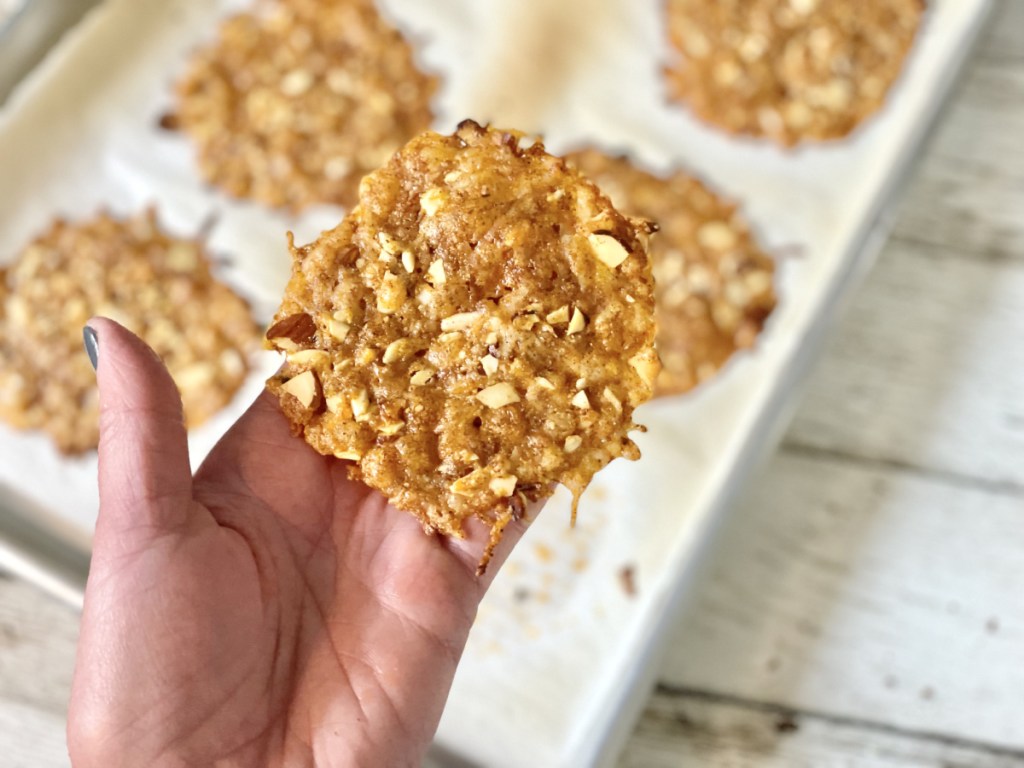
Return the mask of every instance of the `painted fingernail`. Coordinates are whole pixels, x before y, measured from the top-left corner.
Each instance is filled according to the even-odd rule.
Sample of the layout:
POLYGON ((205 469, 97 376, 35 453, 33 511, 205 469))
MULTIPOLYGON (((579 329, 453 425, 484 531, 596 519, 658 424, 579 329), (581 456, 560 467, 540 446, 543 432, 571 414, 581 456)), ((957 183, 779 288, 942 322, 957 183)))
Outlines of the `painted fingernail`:
POLYGON ((96 331, 88 326, 83 327, 83 337, 85 350, 92 366, 95 371, 98 364, 98 356, 99 352, 98 343, 98 337, 96 331))

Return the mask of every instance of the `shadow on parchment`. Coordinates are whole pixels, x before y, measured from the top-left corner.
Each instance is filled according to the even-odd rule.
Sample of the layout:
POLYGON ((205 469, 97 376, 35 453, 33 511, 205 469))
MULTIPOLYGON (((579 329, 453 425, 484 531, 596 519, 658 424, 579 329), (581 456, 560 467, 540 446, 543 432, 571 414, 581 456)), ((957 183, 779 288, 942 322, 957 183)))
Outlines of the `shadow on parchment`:
POLYGON ((578 79, 580 71, 594 64, 590 59, 594 47, 589 41, 606 35, 609 26, 615 24, 615 4, 595 3, 591 0, 559 0, 555 2, 517 4, 492 23, 501 24, 501 30, 492 30, 488 38, 502 41, 498 49, 489 52, 486 62, 475 75, 468 101, 473 107, 473 119, 500 127, 542 134, 545 130, 545 117, 573 92, 568 83, 578 79))

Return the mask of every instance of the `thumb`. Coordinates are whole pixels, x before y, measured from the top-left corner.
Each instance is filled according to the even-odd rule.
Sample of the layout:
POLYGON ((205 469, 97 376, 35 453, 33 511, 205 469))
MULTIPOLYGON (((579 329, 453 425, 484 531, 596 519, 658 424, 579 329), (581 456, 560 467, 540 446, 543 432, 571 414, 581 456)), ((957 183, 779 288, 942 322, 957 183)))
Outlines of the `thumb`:
POLYGON ((179 527, 186 522, 192 499, 192 480, 181 400, 178 390, 162 362, 143 341, 114 321, 95 317, 85 328, 86 347, 96 363, 100 408, 99 471, 100 510, 93 548, 102 549, 120 543, 131 547, 179 527))

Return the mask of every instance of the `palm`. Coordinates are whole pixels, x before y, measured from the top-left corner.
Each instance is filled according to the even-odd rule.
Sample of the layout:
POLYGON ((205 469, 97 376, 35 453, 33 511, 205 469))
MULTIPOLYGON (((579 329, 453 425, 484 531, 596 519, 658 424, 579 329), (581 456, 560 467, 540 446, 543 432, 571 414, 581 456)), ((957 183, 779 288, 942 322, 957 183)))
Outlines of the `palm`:
POLYGON ((399 765, 416 763, 435 729, 456 664, 486 584, 473 575, 487 532, 476 528, 464 543, 427 536, 412 517, 393 509, 378 494, 348 480, 345 463, 319 456, 293 435, 274 402, 265 394, 222 440, 193 480, 187 522, 133 547, 123 539, 103 552, 98 531, 73 698, 69 738, 90 744, 83 764, 110 765, 399 765), (91 695, 98 690, 108 697, 100 703, 91 695), (114 761, 127 744, 132 753, 114 761))

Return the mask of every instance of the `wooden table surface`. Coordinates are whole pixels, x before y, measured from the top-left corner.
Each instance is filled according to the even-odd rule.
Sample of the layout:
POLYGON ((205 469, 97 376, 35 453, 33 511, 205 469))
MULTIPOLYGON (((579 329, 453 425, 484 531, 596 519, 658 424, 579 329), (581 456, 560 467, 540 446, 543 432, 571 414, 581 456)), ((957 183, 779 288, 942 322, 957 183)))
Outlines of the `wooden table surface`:
MULTIPOLYGON (((829 768, 833 766, 999 768, 1024 765, 1024 41, 1024 0, 1002 1, 906 193, 890 243, 854 300, 810 382, 789 434, 712 543, 674 637, 656 689, 618 764, 625 767, 829 768)), ((35 768, 67 765, 63 725, 79 616, 26 583, 0 574, 0 766, 35 768)))

